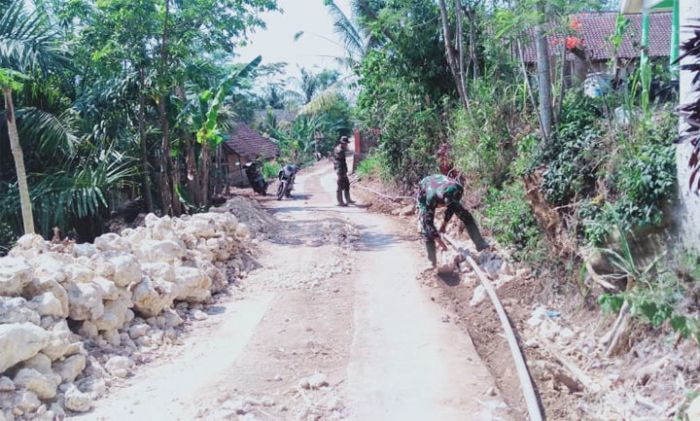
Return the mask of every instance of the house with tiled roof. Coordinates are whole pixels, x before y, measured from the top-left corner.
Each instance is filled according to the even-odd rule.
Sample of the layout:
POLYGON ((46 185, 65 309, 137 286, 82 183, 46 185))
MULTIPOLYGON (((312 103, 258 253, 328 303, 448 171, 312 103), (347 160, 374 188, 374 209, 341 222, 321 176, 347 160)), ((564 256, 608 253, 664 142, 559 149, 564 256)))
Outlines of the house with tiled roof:
MULTIPOLYGON (((616 57, 618 68, 624 72, 639 58, 642 32, 642 13, 624 14, 629 23, 619 48, 616 52, 610 39, 615 33, 618 12, 592 12, 575 14, 570 18, 571 26, 565 33, 550 32, 548 36, 549 51, 553 60, 561 56, 563 45, 567 48, 566 59, 571 65, 571 73, 583 80, 587 73, 604 71, 608 71, 611 61, 616 57)), ((668 62, 670 56, 672 17, 672 12, 664 11, 650 14, 649 21, 649 57, 653 60, 668 62)), ((529 38, 533 41, 523 47, 523 57, 526 65, 535 67, 537 58, 534 42, 534 33, 531 32, 529 38)))
POLYGON ((222 152, 223 169, 225 173, 227 184, 234 185, 243 186, 247 185, 247 179, 244 172, 243 166, 248 162, 254 160, 268 161, 276 159, 280 153, 278 145, 270 139, 263 136, 244 123, 240 122, 235 124, 229 133, 223 135, 222 152))

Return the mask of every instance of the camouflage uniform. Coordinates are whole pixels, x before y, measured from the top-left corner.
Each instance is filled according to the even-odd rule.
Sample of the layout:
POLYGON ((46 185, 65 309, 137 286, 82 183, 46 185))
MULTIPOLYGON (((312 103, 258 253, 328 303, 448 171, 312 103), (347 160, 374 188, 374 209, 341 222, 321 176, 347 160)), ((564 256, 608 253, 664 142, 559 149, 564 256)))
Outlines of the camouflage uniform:
POLYGON ((348 169, 346 159, 346 151, 342 148, 342 144, 335 147, 333 152, 334 160, 334 166, 337 177, 337 201, 339 205, 344 206, 355 202, 350 199, 350 182, 348 176, 347 177, 348 169), (347 204, 343 202, 343 194, 344 194, 347 204))
POLYGON ((488 244, 484 241, 472 216, 460 203, 463 193, 463 187, 454 179, 441 175, 431 175, 420 181, 417 197, 421 233, 424 237, 429 260, 436 265, 436 252, 435 239, 439 237, 439 233, 434 224, 435 210, 440 205, 447 206, 444 219, 447 224, 454 214, 463 222, 478 251, 488 248, 488 244))

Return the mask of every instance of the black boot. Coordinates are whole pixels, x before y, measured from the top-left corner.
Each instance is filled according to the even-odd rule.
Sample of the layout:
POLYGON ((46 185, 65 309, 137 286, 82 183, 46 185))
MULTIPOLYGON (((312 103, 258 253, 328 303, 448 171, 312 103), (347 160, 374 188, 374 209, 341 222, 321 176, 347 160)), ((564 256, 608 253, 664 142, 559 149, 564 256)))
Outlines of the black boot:
POLYGON ((344 190, 344 194, 345 200, 347 204, 353 204, 356 202, 351 199, 349 189, 345 189, 347 190, 344 190))
POLYGON ((338 190, 336 194, 337 202, 337 206, 345 207, 347 204, 343 202, 342 191, 338 190))
POLYGON ((436 244, 434 240, 426 240, 425 242, 426 252, 427 250, 428 259, 433 267, 436 267, 437 263, 436 248, 436 244))

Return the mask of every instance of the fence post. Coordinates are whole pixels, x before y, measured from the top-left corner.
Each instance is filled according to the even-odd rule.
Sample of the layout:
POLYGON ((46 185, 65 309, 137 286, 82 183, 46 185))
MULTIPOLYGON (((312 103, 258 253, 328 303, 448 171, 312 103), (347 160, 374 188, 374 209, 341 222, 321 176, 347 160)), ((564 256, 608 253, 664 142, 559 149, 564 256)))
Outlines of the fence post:
POLYGON ((354 173, 360 161, 362 156, 361 141, 361 135, 359 129, 355 128, 354 131, 354 150, 353 159, 352 172, 354 173))

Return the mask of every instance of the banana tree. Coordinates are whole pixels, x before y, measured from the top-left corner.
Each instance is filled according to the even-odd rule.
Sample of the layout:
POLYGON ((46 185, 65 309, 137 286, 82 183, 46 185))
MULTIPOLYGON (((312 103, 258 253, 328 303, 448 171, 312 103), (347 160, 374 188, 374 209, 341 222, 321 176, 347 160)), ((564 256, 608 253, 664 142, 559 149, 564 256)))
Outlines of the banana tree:
POLYGON ((243 80, 250 76, 260 63, 263 57, 259 56, 243 67, 233 72, 223 79, 215 91, 206 90, 198 95, 196 101, 191 101, 184 109, 181 119, 189 122, 196 131, 196 141, 200 146, 199 167, 195 174, 188 173, 188 178, 196 177, 196 191, 191 191, 190 194, 198 206, 206 206, 209 199, 209 178, 211 159, 211 151, 216 149, 223 141, 221 134, 222 128, 221 115, 226 99, 234 88, 238 86, 243 80))
POLYGON ((21 81, 27 78, 20 73, 4 68, 0 68, 0 88, 3 92, 5 107, 5 115, 13 158, 15 163, 20 198, 21 210, 24 232, 26 234, 32 234, 35 232, 32 208, 29 192, 22 148, 20 144, 16 121, 16 114, 14 106, 12 93, 21 89, 22 85, 21 81))

